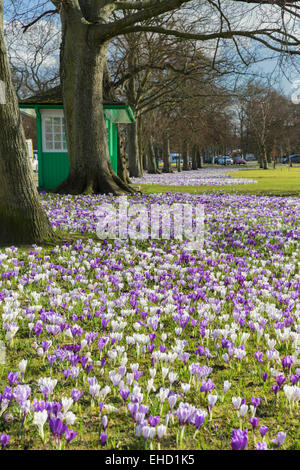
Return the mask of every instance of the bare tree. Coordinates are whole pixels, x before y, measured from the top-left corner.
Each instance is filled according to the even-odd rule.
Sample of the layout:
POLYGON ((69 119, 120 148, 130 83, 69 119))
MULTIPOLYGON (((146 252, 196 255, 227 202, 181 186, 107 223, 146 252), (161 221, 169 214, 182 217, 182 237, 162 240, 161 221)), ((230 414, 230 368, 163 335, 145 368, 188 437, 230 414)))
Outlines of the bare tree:
POLYGON ((13 82, 19 98, 24 98, 28 96, 39 92, 43 92, 59 83, 59 52, 61 31, 57 21, 51 21, 43 20, 33 25, 24 32, 24 27, 20 20, 16 20, 6 24, 5 30, 5 40, 13 78, 13 82))

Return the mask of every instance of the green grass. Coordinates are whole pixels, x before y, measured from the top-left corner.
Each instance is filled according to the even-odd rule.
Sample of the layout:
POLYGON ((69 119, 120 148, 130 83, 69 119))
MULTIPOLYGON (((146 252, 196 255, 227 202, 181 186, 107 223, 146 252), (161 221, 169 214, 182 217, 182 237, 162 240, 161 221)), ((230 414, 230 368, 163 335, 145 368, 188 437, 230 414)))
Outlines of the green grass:
POLYGON ((143 184, 139 185, 140 189, 146 194, 172 192, 170 193, 182 192, 195 193, 195 194, 220 192, 225 193, 231 193, 257 195, 280 196, 300 196, 300 167, 270 169, 266 170, 260 169, 243 169, 233 173, 229 173, 232 177, 254 179, 258 182, 245 185, 238 185, 198 186, 175 186, 152 184, 143 184))

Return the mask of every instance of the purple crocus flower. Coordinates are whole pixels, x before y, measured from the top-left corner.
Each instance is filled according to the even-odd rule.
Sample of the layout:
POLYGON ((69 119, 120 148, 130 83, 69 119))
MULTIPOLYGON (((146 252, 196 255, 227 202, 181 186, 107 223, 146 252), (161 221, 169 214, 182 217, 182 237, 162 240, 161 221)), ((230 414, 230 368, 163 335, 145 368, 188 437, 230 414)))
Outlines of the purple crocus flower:
POLYGON ((276 381, 279 387, 286 381, 286 378, 282 375, 278 375, 280 376, 276 376, 276 381))
POLYGON ((84 369, 88 361, 88 357, 84 356, 83 355, 80 359, 81 364, 84 369))
POLYGON ((261 401, 261 399, 259 398, 252 397, 251 400, 252 405, 256 408, 258 407, 261 401))
POLYGON ((72 388, 72 392, 71 392, 74 403, 75 403, 83 396, 83 392, 81 392, 78 390, 74 388, 73 390, 72 388))
POLYGON ((272 388, 274 392, 275 396, 276 396, 280 388, 280 386, 279 385, 275 385, 273 386, 272 387, 272 388))
POLYGON ((93 365, 91 364, 87 364, 85 370, 87 374, 88 375, 93 369, 93 365))
POLYGON ((43 323, 40 321, 36 323, 33 330, 35 335, 35 336, 39 336, 42 332, 43 328, 43 323))
POLYGON ((296 385, 298 382, 300 378, 300 376, 298 375, 293 375, 293 373, 290 377, 290 382, 291 380, 292 385, 296 385))
POLYGON ((65 431, 66 438, 66 442, 69 443, 78 435, 78 432, 74 432, 71 428, 69 431, 68 427, 65 431))
POLYGON ((290 369, 294 363, 295 359, 294 356, 288 355, 290 356, 287 356, 283 357, 282 361, 282 365, 284 369, 290 369))
POLYGON ((205 419, 205 414, 200 414, 196 413, 194 417, 195 425, 196 430, 199 430, 203 423, 205 419))
POLYGON ((244 450, 246 447, 248 443, 248 429, 243 430, 239 429, 233 429, 232 431, 232 435, 231 444, 232 450, 244 450))
POLYGON ((11 386, 15 384, 19 384, 19 374, 18 372, 14 372, 10 371, 8 374, 8 379, 10 387, 11 386))
POLYGON ((49 341, 43 340, 45 341, 42 341, 41 345, 44 352, 45 352, 51 347, 52 343, 53 342, 49 341))
POLYGON ((54 363, 56 360, 57 359, 55 355, 48 355, 47 358, 50 365, 50 368, 52 368, 54 363))
POLYGON ((145 415, 147 414, 149 410, 149 406, 148 406, 141 404, 139 407, 139 413, 141 413, 145 415))
POLYGON ((286 433, 280 431, 280 433, 279 431, 276 437, 277 438, 272 441, 273 442, 279 447, 281 446, 284 441, 286 437, 286 433))
POLYGON ((107 433, 101 433, 100 436, 100 441, 101 447, 104 447, 105 443, 106 445, 107 437, 107 433))
POLYGON ((262 438, 264 438, 264 437, 268 431, 270 429, 267 426, 263 425, 259 428, 260 435, 261 433, 262 438))
POLYGON ((49 418, 48 423, 49 421, 49 426, 54 439, 60 440, 63 434, 66 432, 67 428, 67 427, 59 418, 53 417, 54 418, 49 418))
POLYGON ((98 341, 98 347, 100 351, 101 352, 107 343, 108 341, 108 337, 100 337, 98 341))
POLYGON ((143 372, 141 371, 135 371, 134 374, 134 380, 138 381, 141 376, 142 378, 143 372))
POLYGON ((264 372, 266 373, 263 373, 263 382, 267 382, 266 381, 268 377, 268 373, 264 372))
POLYGON ((152 343, 153 343, 156 337, 156 334, 154 333, 149 333, 148 335, 151 342, 152 343))
POLYGON ((149 423, 151 427, 155 427, 159 424, 160 420, 160 417, 158 416, 154 416, 150 415, 148 418, 149 423))
POLYGON ((211 379, 208 379, 206 382, 202 383, 201 387, 200 388, 200 392, 206 392, 204 393, 211 392, 215 387, 215 386, 211 379))
POLYGON ((135 417, 138 410, 138 404, 136 403, 129 403, 128 405, 128 409, 133 419, 133 421, 135 421, 135 417))
POLYGON ((256 351, 254 354, 254 356, 259 363, 262 363, 263 361, 263 353, 259 351, 256 351))
POLYGON ((1 447, 3 450, 7 445, 10 439, 10 436, 3 433, 0 435, 0 439, 1 447))
POLYGON ((268 450, 267 443, 265 442, 258 442, 256 448, 256 450, 268 450))
POLYGON ((253 430, 255 430, 258 425, 259 421, 259 418, 257 417, 251 417, 250 416, 249 421, 252 426, 253 430))
POLYGON ((124 402, 124 404, 127 400, 130 393, 130 391, 125 389, 120 389, 119 391, 122 398, 124 402))

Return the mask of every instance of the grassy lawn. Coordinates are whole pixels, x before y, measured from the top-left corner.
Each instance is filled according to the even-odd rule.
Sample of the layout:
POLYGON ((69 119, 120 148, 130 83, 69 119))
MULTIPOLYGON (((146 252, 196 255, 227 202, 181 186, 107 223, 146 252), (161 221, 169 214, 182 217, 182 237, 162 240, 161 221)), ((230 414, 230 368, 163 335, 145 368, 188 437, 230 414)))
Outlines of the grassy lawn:
POLYGON ((252 183, 245 185, 240 185, 200 186, 175 186, 150 184, 143 184, 139 185, 141 189, 145 194, 170 192, 172 193, 181 192, 185 192, 198 194, 203 192, 208 193, 218 192, 259 195, 288 196, 300 196, 300 167, 282 168, 264 170, 260 169, 242 169, 236 172, 228 174, 238 178, 247 178, 257 180, 257 183, 252 183))

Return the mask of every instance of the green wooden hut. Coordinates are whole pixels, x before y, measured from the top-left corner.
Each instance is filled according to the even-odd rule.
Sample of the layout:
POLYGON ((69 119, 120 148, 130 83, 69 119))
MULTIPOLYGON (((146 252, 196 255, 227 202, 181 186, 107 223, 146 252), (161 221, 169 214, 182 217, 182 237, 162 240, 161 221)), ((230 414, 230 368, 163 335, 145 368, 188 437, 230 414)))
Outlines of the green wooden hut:
MULTIPOLYGON (((45 92, 20 101, 19 106, 23 109, 31 109, 35 110, 37 127, 38 172, 39 189, 50 190, 57 188, 60 183, 66 179, 69 173, 69 162, 65 130, 65 125, 62 94, 61 85, 45 92)), ((117 174, 117 123, 130 123, 136 121, 133 112, 129 105, 107 99, 103 96, 103 103, 105 118, 105 124, 107 131, 109 153, 112 166, 117 174)))

